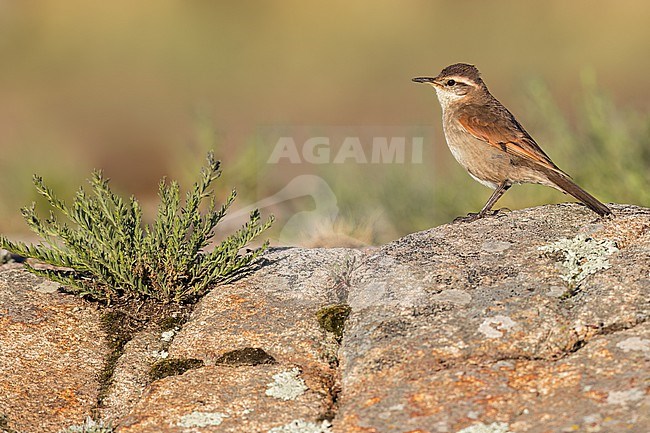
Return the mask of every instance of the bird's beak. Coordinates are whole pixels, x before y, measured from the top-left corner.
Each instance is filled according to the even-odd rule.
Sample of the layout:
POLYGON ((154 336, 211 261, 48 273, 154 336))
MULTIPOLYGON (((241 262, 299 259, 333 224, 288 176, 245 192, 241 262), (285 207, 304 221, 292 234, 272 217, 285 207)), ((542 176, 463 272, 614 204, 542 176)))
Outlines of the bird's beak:
POLYGON ((438 86, 439 85, 436 80, 436 78, 428 77, 417 77, 412 79, 413 82, 429 84, 434 86, 438 86))

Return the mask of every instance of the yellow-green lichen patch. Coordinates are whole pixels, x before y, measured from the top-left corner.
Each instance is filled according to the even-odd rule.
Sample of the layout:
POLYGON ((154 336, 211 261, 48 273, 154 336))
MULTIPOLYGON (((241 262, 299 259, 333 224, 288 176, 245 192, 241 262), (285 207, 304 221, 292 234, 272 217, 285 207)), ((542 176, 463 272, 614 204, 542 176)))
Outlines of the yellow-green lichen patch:
POLYGON ((333 333, 338 341, 342 338, 345 326, 345 323, 351 311, 351 307, 346 304, 335 304, 321 308, 316 314, 319 325, 326 331, 333 333))

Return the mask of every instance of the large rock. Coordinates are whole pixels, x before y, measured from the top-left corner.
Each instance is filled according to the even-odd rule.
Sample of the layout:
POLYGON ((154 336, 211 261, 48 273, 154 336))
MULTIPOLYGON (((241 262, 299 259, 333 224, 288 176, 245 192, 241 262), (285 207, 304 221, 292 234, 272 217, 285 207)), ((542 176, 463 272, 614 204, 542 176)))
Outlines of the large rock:
MULTIPOLYGON (((113 419, 117 432, 228 432, 313 433, 326 432, 403 433, 428 432, 475 433, 593 431, 650 432, 650 222, 650 210, 632 206, 614 206, 615 219, 599 219, 579 205, 556 205, 524 210, 469 223, 450 224, 405 237, 383 247, 362 252, 348 249, 275 249, 266 254, 264 266, 250 276, 213 290, 199 302, 188 321, 176 329, 160 333, 150 325, 125 346, 122 359, 117 362, 114 385, 104 400, 110 403, 100 414, 113 419), (159 378, 148 374, 148 367, 156 358, 181 367, 174 375, 159 378)), ((0 413, 8 416, 8 427, 27 432, 55 431, 62 425, 77 423, 88 412, 96 392, 94 378, 98 358, 107 351, 97 327, 97 313, 86 304, 64 294, 36 292, 44 282, 12 267, 0 274, 7 287, 0 310, 0 348, 0 389, 13 391, 12 398, 0 399, 0 413), (31 345, 15 341, 51 341, 51 328, 21 325, 8 334, 6 320, 15 328, 16 316, 27 316, 53 303, 72 304, 77 320, 54 314, 59 334, 77 337, 79 347, 94 341, 94 351, 77 349, 84 359, 64 357, 45 375, 24 369, 23 351, 31 345), (31 419, 37 406, 56 400, 61 391, 82 383, 77 411, 62 411, 40 431, 31 419), (29 384, 35 403, 19 399, 29 384), (28 281, 29 288, 17 290, 15 280, 28 281)), ((27 358, 47 362, 50 351, 41 342, 27 358)))
POLYGON ((102 369, 107 351, 104 334, 99 327, 99 314, 97 306, 70 295, 65 295, 57 292, 58 284, 49 282, 25 272, 21 265, 9 264, 0 267, 0 431, 5 427, 20 432, 55 432, 72 424, 80 424, 97 403, 99 384, 97 377, 102 369))
POLYGON ((645 322, 650 314, 650 211, 632 207, 615 207, 616 220, 598 220, 587 210, 574 205, 535 208, 467 224, 447 225, 402 238, 369 255, 355 276, 348 301, 352 309, 341 351, 342 397, 335 424, 339 432, 433 432, 482 431, 543 432, 580 431, 650 431, 650 328, 645 322), (545 250, 541 249, 563 239, 570 239, 545 250), (564 259, 577 258, 572 265, 564 259), (615 241, 621 251, 611 248, 615 241))
POLYGON ((154 383, 129 415, 123 419, 119 433, 186 432, 189 425, 202 427, 201 431, 230 432, 266 432, 273 428, 288 425, 295 421, 316 428, 333 415, 338 374, 336 367, 337 342, 319 323, 319 311, 325 306, 339 304, 346 296, 345 287, 337 287, 335 273, 362 254, 357 251, 340 249, 322 250, 280 249, 265 255, 266 265, 250 277, 212 291, 200 301, 190 319, 176 335, 168 350, 170 359, 199 359, 206 367, 171 378, 166 378, 154 383), (287 396, 273 395, 276 387, 287 387, 287 396))

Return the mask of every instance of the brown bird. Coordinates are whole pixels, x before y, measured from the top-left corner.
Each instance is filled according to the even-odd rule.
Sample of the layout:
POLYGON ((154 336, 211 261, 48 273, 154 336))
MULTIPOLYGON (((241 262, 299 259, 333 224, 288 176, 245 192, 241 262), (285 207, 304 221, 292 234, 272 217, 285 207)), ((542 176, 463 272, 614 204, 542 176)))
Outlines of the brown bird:
POLYGON ((467 221, 486 216, 498 200, 513 184, 532 183, 549 186, 571 195, 601 216, 612 215, 612 210, 574 183, 569 176, 557 167, 509 111, 490 93, 477 68, 473 65, 458 63, 445 68, 435 77, 423 77, 413 78, 414 82, 430 84, 435 90, 442 108, 444 133, 448 146, 456 160, 467 170, 470 176, 482 184, 495 190, 479 214, 470 214, 467 221))

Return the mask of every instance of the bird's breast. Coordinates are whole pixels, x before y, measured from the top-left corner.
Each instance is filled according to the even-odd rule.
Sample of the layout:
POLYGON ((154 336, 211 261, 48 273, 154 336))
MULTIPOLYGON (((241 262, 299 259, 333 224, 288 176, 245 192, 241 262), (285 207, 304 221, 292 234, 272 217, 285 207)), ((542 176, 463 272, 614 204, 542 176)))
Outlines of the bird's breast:
POLYGON ((508 178, 508 174, 510 170, 510 160, 509 155, 483 141, 476 138, 471 134, 465 130, 461 124, 453 119, 443 118, 443 128, 447 144, 452 154, 459 164, 464 167, 473 178, 486 186, 493 188, 508 178))

